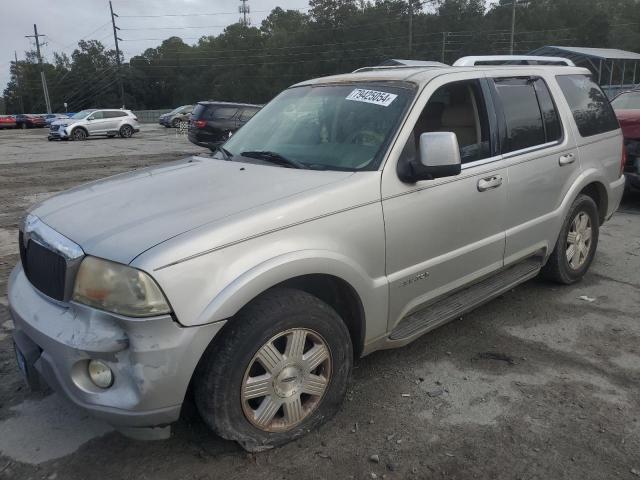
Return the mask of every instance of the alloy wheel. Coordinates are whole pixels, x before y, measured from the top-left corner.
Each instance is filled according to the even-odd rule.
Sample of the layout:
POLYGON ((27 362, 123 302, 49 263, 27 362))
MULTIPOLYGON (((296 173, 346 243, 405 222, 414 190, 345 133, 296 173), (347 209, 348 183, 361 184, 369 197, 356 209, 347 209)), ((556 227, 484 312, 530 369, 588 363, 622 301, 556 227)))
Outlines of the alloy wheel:
POLYGON ((129 138, 132 136, 133 132, 133 131, 132 127, 128 125, 121 126, 120 133, 123 138, 129 138))
POLYGON ((241 399, 243 412, 250 423, 261 430, 268 432, 283 432, 291 429, 310 416, 319 404, 331 380, 332 364, 330 351, 324 339, 317 333, 309 329, 295 328, 275 335, 259 349, 250 362, 246 370, 241 387, 241 399))
POLYGON ((593 231, 590 217, 585 211, 579 211, 574 218, 572 222, 567 236, 566 249, 566 257, 570 267, 575 270, 579 269, 586 261, 589 255, 593 231))

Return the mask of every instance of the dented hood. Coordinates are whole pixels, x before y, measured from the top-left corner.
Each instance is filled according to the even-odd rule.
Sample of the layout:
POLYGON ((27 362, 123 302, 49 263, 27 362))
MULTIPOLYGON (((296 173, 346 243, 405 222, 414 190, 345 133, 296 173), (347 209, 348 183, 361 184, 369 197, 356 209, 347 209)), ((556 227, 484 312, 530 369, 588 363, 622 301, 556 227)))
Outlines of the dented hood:
POLYGON ((351 176, 349 172, 299 170, 267 165, 259 165, 201 157, 193 157, 182 161, 119 175, 81 186, 59 194, 34 207, 31 211, 45 223, 81 246, 85 253, 128 264, 142 252, 172 237, 212 222, 223 221, 241 212, 262 207, 351 176))

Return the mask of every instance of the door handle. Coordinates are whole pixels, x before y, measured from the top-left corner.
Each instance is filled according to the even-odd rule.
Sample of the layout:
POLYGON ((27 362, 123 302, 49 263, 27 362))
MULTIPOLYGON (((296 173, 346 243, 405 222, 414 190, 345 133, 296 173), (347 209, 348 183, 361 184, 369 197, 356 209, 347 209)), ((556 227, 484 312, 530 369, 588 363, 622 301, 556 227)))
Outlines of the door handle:
POLYGON ((569 153, 567 154, 561 155, 559 158, 559 165, 562 166, 571 164, 575 161, 575 157, 574 153, 569 153))
POLYGON ((490 177, 484 178, 479 180, 477 185, 478 191, 483 192, 492 189, 497 188, 501 185, 503 180, 502 176, 498 175, 495 175, 490 177))

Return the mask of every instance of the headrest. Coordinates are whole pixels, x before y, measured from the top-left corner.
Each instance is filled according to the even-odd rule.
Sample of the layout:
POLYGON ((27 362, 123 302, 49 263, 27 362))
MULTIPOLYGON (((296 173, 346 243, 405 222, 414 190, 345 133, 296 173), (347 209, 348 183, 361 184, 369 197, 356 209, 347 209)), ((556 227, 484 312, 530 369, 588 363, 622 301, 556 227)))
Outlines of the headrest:
POLYGON ((460 105, 456 106, 450 106, 446 108, 443 113, 441 122, 443 127, 475 127, 475 122, 473 108, 469 105, 460 105))

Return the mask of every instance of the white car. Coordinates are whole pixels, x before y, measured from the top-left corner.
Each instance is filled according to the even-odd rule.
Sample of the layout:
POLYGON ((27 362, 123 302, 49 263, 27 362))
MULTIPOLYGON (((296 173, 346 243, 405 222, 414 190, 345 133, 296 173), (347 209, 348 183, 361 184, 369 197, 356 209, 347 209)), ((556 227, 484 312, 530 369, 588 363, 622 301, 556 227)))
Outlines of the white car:
POLYGON ((114 137, 118 135, 123 138, 128 138, 140 130, 138 119, 130 110, 114 109, 87 109, 79 112, 68 118, 55 121, 51 123, 48 138, 48 140, 60 139, 69 140, 84 140, 90 136, 94 136, 103 135, 109 137, 114 137))

